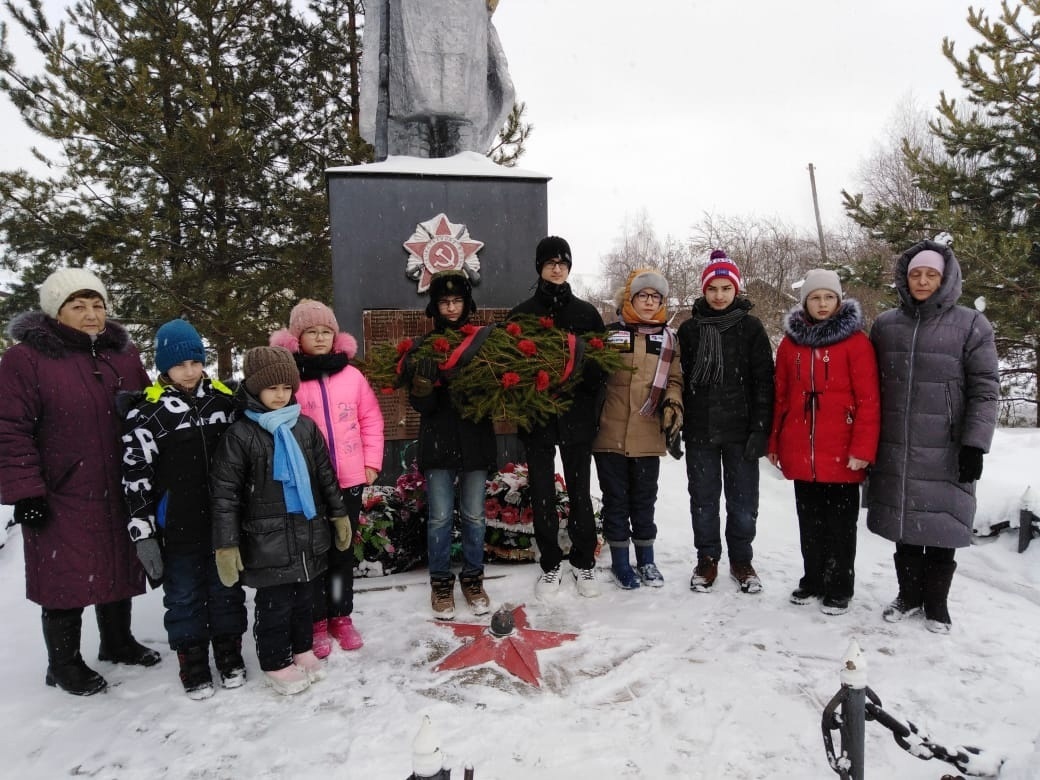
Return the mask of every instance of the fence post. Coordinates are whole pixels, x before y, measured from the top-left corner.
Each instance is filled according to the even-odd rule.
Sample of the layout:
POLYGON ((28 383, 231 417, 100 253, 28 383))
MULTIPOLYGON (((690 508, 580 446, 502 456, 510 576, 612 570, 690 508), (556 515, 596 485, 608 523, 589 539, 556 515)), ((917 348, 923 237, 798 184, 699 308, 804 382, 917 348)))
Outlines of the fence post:
POLYGON ((846 758, 850 765, 849 777, 853 780, 864 780, 865 728, 865 711, 867 680, 866 661, 856 640, 852 638, 844 656, 840 676, 842 686, 848 690, 842 704, 843 736, 842 748, 846 758))
POLYGON ((413 743, 413 773, 406 780, 450 780, 451 770, 443 768, 443 756, 440 749, 438 736, 428 715, 424 715, 418 732, 413 743))

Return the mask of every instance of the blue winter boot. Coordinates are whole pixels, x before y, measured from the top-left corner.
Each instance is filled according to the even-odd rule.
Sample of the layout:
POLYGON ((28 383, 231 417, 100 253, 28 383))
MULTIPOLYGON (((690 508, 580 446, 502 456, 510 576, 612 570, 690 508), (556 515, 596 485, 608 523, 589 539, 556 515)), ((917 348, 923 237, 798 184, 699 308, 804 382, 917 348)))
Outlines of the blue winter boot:
POLYGON ((664 583, 664 578, 654 562, 654 551, 652 542, 640 544, 637 540, 635 546, 638 575, 644 585, 650 587, 662 587, 664 583))
POLYGON ((615 581, 619 588, 626 590, 637 589, 640 585, 640 580, 630 563, 629 554, 629 547, 627 543, 622 546, 616 546, 611 542, 610 547, 612 561, 611 570, 615 581))

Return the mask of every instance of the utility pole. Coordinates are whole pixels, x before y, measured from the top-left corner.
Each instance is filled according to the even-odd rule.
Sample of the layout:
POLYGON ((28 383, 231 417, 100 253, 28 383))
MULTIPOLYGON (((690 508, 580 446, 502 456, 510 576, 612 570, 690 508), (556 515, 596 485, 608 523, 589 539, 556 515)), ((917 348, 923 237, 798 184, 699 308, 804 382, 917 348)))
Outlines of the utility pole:
POLYGON ((818 237, 822 263, 824 265, 828 264, 827 254, 825 246, 824 235, 820 213, 814 171, 814 165, 809 162, 808 167, 810 179, 813 204, 818 232, 818 237))

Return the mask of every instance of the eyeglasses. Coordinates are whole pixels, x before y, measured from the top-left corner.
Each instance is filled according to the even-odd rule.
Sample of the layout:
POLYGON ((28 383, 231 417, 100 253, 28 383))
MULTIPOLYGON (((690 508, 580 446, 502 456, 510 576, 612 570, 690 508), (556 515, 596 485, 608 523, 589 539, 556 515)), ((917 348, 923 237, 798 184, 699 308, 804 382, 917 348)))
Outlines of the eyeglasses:
POLYGON ((569 266, 567 262, 559 259, 549 260, 544 263, 544 265, 554 269, 558 269, 569 266))
POLYGON ((641 291, 641 292, 635 294, 633 299, 643 302, 647 302, 660 303, 662 300, 662 295, 658 293, 641 291))
POLYGON ((464 305, 466 299, 458 297, 450 297, 446 298, 442 298, 438 300, 438 306, 442 306, 452 308, 460 307, 464 305))

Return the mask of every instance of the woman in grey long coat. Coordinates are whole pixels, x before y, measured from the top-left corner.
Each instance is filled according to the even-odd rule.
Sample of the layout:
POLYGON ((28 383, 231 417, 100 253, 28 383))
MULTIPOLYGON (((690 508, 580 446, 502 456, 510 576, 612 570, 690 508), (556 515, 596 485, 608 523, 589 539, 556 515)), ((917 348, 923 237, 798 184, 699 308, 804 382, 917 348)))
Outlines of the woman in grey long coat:
POLYGON ((970 545, 975 509, 975 483, 982 474, 983 456, 989 450, 996 422, 999 385, 998 366, 992 326, 980 312, 956 304, 963 286, 959 263, 950 247, 925 240, 909 248, 896 263, 895 284, 901 305, 879 316, 870 332, 879 364, 882 415, 878 459, 870 474, 867 496, 869 530, 897 543, 894 558, 900 593, 882 614, 891 623, 924 610, 927 628, 938 633, 948 633, 951 623, 946 601, 955 569, 954 549, 970 545))

